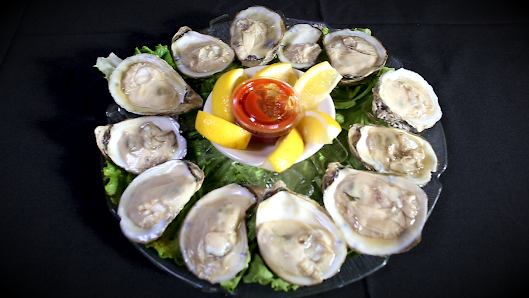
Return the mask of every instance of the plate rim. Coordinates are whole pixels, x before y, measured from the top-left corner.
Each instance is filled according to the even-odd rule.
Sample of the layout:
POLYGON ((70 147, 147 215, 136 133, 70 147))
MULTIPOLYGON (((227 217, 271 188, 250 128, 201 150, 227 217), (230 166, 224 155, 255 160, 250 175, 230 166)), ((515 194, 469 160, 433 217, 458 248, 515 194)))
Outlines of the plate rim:
MULTIPOLYGON (((320 284, 308 287, 301 287, 296 290, 291 290, 287 292, 275 291, 269 286, 256 283, 248 284, 241 282, 234 292, 229 292, 225 290, 218 284, 211 284, 204 280, 200 280, 189 271, 185 265, 181 266, 176 264, 173 259, 165 259, 159 256, 156 250, 143 244, 133 242, 127 239, 135 248, 158 268, 176 277, 189 285, 208 293, 222 293, 237 296, 243 295, 251 292, 253 296, 266 297, 270 294, 277 298, 288 297, 300 297, 317 294, 342 287, 367 277, 386 265, 389 260, 390 256, 380 257, 365 255, 360 254, 352 258, 348 256, 341 270, 346 269, 344 266, 356 260, 363 262, 370 258, 378 259, 379 264, 360 276, 346 280, 342 278, 341 272, 326 280, 320 284), (171 263, 187 272, 187 276, 178 273, 169 268, 171 263), (259 293, 252 292, 240 291, 247 288, 251 289, 254 288, 259 290, 259 293), (336 283, 329 285, 334 279, 336 283), (200 283, 207 283, 206 287, 200 283), (191 280, 195 278, 198 282, 191 280)), ((447 146, 445 134, 441 121, 438 121, 435 126, 424 131, 421 135, 427 135, 437 129, 439 139, 434 148, 438 157, 439 166, 437 171, 433 173, 431 181, 423 187, 433 186, 435 191, 432 195, 428 193, 428 218, 433 210, 440 196, 442 189, 442 184, 440 181, 440 177, 447 168, 447 146)), ((284 17, 286 23, 291 25, 299 23, 305 23, 328 27, 325 23, 288 18, 284 17)), ((119 220, 117 213, 117 205, 110 201, 110 197, 105 193, 108 207, 110 212, 119 220)), ((210 27, 206 28, 200 31, 208 30, 212 27, 224 23, 213 23, 216 19, 210 21, 210 27)), ((104 162, 105 156, 101 155, 101 168, 105 167, 104 162)))

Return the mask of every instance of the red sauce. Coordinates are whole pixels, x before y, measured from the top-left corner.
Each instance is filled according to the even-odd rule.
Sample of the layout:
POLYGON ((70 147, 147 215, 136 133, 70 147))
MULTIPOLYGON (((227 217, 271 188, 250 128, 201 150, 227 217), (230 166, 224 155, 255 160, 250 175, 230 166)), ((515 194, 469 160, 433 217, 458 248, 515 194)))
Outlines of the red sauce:
POLYGON ((233 94, 233 109, 234 116, 238 124, 253 134, 253 140, 260 142, 270 142, 274 141, 279 137, 288 133, 297 123, 299 119, 300 107, 298 96, 291 86, 279 80, 264 77, 260 78, 251 79, 243 83, 233 94))

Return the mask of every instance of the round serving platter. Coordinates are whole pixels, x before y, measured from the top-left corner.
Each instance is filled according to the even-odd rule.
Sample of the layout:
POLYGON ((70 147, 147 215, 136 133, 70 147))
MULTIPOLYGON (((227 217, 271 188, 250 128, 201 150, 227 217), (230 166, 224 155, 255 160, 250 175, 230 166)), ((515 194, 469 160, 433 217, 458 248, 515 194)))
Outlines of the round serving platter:
MULTIPOLYGON (((348 257, 337 275, 317 285, 306 287, 300 287, 296 290, 285 291, 275 291, 268 285, 261 285, 257 283, 247 284, 241 281, 233 293, 229 293, 218 285, 214 285, 193 275, 186 267, 177 265, 174 260, 161 258, 155 249, 149 248, 142 244, 131 242, 133 246, 156 266, 192 286, 207 292, 228 293, 235 296, 270 297, 301 297, 315 294, 338 288, 359 280, 373 273, 385 265, 389 261, 389 256, 379 257, 359 254, 353 257, 348 257)), ((441 193, 442 185, 439 179, 447 166, 447 152, 445 135, 442 125, 439 121, 435 126, 420 133, 424 137, 430 142, 438 157, 438 171, 432 174, 432 180, 422 188, 428 194, 428 216, 431 213, 441 193)), ((209 27, 199 31, 200 32, 213 35, 229 43, 229 33, 230 21, 228 16, 224 15, 211 21, 209 27)), ((127 112, 115 104, 111 104, 106 111, 108 122, 115 123, 131 117, 138 116, 127 112)), ((301 23, 306 23, 328 28, 327 24, 315 22, 288 18, 284 17, 286 27, 301 23)), ((401 62, 390 55, 386 64, 387 67, 398 68, 402 67, 401 62)), ((109 209, 114 216, 119 219, 117 212, 117 205, 111 202, 110 197, 106 196, 109 209)), ((100 166, 104 167, 104 158, 100 166)))

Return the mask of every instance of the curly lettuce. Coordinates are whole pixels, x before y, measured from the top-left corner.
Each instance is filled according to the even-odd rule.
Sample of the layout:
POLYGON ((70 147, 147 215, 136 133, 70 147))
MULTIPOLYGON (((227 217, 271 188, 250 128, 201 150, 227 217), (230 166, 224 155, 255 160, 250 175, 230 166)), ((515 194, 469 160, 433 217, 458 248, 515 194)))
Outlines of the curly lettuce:
MULTIPOLYGON (((160 257, 174 260, 179 266, 185 266, 178 243, 178 233, 188 211, 197 200, 210 191, 231 183, 249 184, 268 188, 281 179, 289 189, 312 198, 322 205, 321 181, 328 164, 335 161, 361 169, 360 165, 348 150, 347 133, 350 126, 355 123, 372 124, 385 124, 370 113, 373 97, 372 90, 381 75, 391 68, 384 67, 378 73, 356 86, 350 87, 336 87, 331 94, 337 111, 336 118, 343 129, 339 136, 330 144, 326 145, 319 151, 308 159, 296 164, 286 171, 278 173, 238 163, 225 156, 195 130, 194 125, 196 110, 179 116, 178 120, 187 142, 188 152, 186 159, 194 163, 204 171, 205 178, 202 186, 167 228, 160 238, 145 245, 155 249, 160 257)), ((277 276, 267 267, 259 253, 256 241, 255 220, 254 210, 250 210, 246 221, 250 248, 246 266, 235 278, 221 283, 220 286, 229 292, 234 292, 241 281, 245 283, 258 283, 262 285, 269 285, 276 291, 296 290, 298 286, 289 283, 277 276)), ((118 167, 107 159, 103 171, 103 176, 106 183, 105 190, 113 203, 118 204, 122 193, 135 176, 118 167)), ((239 62, 234 62, 227 69, 210 77, 201 79, 193 79, 181 74, 188 84, 204 98, 208 97, 217 79, 228 70, 242 67, 239 62)), ((153 50, 145 46, 135 49, 135 54, 149 53, 164 59, 177 71, 169 47, 159 44, 153 50)), ((96 66, 108 78, 121 59, 112 53, 107 58, 99 57, 96 66)), ((370 29, 350 29, 359 30, 371 35, 370 29)), ((324 51, 318 59, 327 59, 324 51)), ((349 257, 355 257, 357 253, 349 251, 349 257)), ((323 34, 329 33, 328 28, 323 28, 323 34)))
POLYGON ((250 264, 248 271, 243 278, 243 283, 258 283, 262 285, 266 285, 269 284, 274 290, 278 291, 282 290, 286 292, 290 290, 295 290, 300 286, 294 285, 278 277, 270 271, 259 254, 255 253, 253 256, 253 260, 250 264))
POLYGON ((159 44, 154 48, 156 49, 152 50, 149 47, 145 46, 141 47, 143 48, 135 48, 134 54, 137 55, 137 54, 146 53, 154 55, 164 60, 176 70, 176 66, 173 59, 169 49, 168 46, 159 44))
POLYGON ((125 189, 136 176, 136 175, 130 173, 119 167, 109 160, 105 160, 106 164, 102 171, 103 173, 103 179, 105 183, 105 190, 107 194, 110 198, 111 202, 115 204, 119 204, 120 199, 125 189))

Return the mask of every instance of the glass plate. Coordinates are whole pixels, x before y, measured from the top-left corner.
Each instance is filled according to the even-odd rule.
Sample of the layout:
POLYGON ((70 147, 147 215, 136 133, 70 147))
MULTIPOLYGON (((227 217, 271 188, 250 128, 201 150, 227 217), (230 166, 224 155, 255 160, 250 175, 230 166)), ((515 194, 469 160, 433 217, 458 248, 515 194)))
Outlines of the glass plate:
MULTIPOLYGON (((264 286, 256 283, 246 284, 241 281, 232 295, 237 296, 268 297, 301 297, 319 293, 342 287, 370 275, 387 264, 390 256, 382 257, 359 255, 353 258, 348 257, 338 274, 320 284, 308 287, 301 287, 296 290, 285 291, 275 291, 268 285, 264 286)), ((442 185, 439 178, 447 166, 447 154, 446 141, 442 125, 439 121, 435 126, 421 133, 432 145, 437 155, 439 164, 438 171, 432 174, 432 180, 422 188, 428 194, 428 216, 432 211, 441 193, 442 185)), ((229 293, 218 285, 214 285, 204 280, 199 279, 183 266, 179 266, 171 259, 164 259, 159 256, 157 251, 142 244, 131 242, 133 246, 156 266, 190 285, 210 293, 229 293)), ((229 44, 229 33, 230 21, 227 14, 211 21, 210 26, 200 32, 216 36, 229 44)), ((125 119, 138 116, 126 111, 112 103, 106 110, 109 123, 115 123, 125 119)), ((293 19, 284 17, 286 28, 298 23, 305 23, 328 27, 323 23, 293 19)), ((386 66, 396 68, 402 67, 401 62, 389 56, 386 66)), ((117 206, 111 202, 107 195, 107 202, 109 209, 114 216, 119 219, 117 212, 117 206)), ((102 167, 104 167, 104 161, 102 157, 102 167)))

